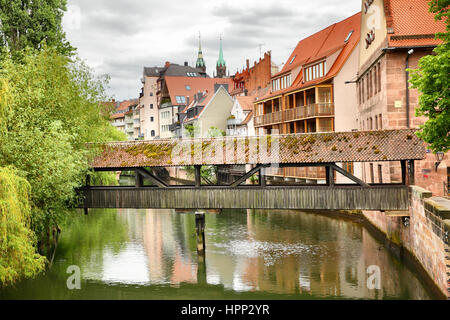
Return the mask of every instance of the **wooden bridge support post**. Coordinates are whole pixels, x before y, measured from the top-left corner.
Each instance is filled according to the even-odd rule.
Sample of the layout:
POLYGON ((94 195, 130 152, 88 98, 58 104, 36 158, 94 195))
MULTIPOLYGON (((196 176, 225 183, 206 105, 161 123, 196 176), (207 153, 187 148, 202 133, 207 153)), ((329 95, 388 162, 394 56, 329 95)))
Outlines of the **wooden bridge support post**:
POLYGON ((198 252, 197 258, 198 262, 197 269, 197 284, 207 284, 206 277, 206 262, 204 250, 202 253, 198 252))
POLYGON ((137 169, 135 172, 135 187, 137 188, 141 188, 143 185, 143 177, 138 171, 137 169))
POLYGON ((265 173, 265 167, 262 167, 259 171, 259 184, 261 187, 265 187, 266 186, 265 173))
POLYGON ((202 212, 196 212, 195 215, 196 230, 197 240, 197 251, 199 256, 204 255, 205 249, 205 240, 204 236, 205 220, 205 214, 202 212))
POLYGON ((195 171, 195 186, 198 188, 202 187, 201 186, 201 167, 200 165, 196 165, 195 167, 194 165, 195 171))
POLYGON ((326 184, 329 186, 334 186, 334 173, 333 168, 329 165, 325 167, 326 171, 326 184))

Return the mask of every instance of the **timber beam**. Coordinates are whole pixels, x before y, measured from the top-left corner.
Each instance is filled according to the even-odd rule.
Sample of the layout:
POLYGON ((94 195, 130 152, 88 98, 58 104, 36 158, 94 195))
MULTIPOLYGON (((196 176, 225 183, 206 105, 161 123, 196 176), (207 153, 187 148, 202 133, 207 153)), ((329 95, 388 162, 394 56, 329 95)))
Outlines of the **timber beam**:
POLYGON ((246 180, 248 179, 252 176, 257 172, 259 171, 260 172, 260 176, 262 176, 261 171, 268 165, 261 165, 262 164, 255 166, 255 167, 242 176, 229 185, 230 187, 234 187, 233 188, 238 186, 246 180))

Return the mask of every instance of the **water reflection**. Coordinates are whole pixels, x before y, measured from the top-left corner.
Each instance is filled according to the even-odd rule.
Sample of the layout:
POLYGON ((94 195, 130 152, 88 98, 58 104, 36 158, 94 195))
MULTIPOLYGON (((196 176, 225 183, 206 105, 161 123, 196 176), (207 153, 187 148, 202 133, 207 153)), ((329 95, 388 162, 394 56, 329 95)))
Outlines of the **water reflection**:
POLYGON ((390 298, 413 299, 426 299, 431 297, 414 273, 392 255, 364 228, 356 223, 314 214, 289 211, 224 210, 219 214, 206 214, 206 258, 196 255, 195 215, 177 213, 173 210, 92 210, 87 217, 74 217, 63 231, 53 268, 37 279, 24 281, 13 288, 0 290, 0 298, 55 299, 67 298, 152 299, 166 299, 283 298, 312 299, 317 298, 358 298, 383 299, 390 298), (66 267, 75 264, 82 269, 83 289, 79 292, 71 292, 65 287, 66 267), (381 290, 371 290, 367 289, 367 268, 372 264, 381 268, 381 290))

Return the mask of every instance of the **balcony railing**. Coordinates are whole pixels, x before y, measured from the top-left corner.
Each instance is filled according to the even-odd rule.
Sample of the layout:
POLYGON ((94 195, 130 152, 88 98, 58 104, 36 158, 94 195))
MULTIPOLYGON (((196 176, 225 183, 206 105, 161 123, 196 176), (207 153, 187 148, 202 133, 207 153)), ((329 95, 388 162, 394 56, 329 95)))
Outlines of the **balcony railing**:
POLYGON ((310 118, 322 116, 334 116, 334 103, 316 103, 318 104, 313 104, 275 112, 263 115, 255 116, 254 120, 255 126, 261 126, 274 124, 284 122, 295 121, 310 118))

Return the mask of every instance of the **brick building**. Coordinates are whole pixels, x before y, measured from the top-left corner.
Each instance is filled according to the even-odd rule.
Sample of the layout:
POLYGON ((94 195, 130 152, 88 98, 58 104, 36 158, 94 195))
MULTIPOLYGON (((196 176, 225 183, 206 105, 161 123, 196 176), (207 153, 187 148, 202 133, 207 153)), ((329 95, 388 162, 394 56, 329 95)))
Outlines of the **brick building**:
MULTIPOLYGON (((428 0, 367 0, 362 1, 361 42, 359 50, 359 65, 356 84, 356 88, 358 99, 358 125, 360 130, 381 130, 386 129, 417 128, 427 120, 415 116, 415 109, 418 105, 419 91, 409 88, 407 68, 417 68, 419 59, 428 54, 441 42, 435 39, 435 33, 445 31, 445 24, 439 21, 435 22, 433 14, 428 12, 428 0)), ((426 160, 415 162, 415 184, 430 190, 436 195, 444 195, 448 180, 450 160, 447 153, 439 167, 435 171, 436 156, 429 152, 426 160)), ((363 168, 363 179, 370 183, 387 182, 398 182, 401 178, 401 166, 396 163, 364 163, 363 168)))
POLYGON ((232 96, 242 95, 259 96, 261 91, 269 87, 271 83, 271 73, 272 69, 271 56, 271 51, 264 53, 264 57, 257 62, 255 60, 253 67, 250 67, 248 58, 246 61, 246 68, 241 71, 243 72, 236 72, 233 78, 234 86, 231 92, 232 96))

